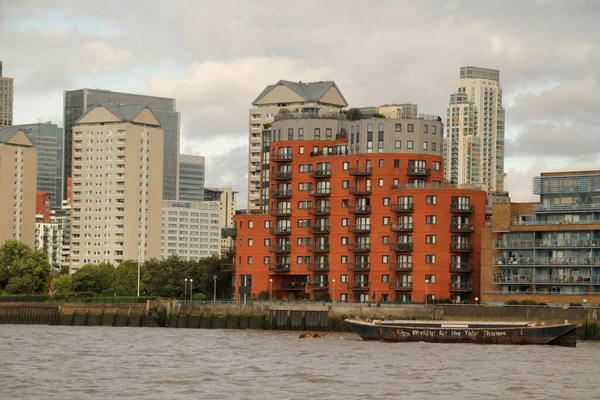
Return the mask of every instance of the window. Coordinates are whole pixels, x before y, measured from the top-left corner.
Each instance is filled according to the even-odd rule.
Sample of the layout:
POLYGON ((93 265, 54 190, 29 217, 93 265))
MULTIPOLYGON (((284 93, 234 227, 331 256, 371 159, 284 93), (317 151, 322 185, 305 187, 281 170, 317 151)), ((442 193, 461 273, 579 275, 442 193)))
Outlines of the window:
POLYGON ((251 238, 249 239, 248 240, 248 245, 250 248, 253 244, 253 239, 251 238))
POLYGON ((345 180, 343 181, 342 182, 342 188, 346 189, 349 188, 350 181, 349 180, 345 180))
POLYGON ((413 149, 413 141, 409 141, 411 140, 407 141, 407 149, 413 149))
POLYGON ((400 168, 400 161, 399 159, 395 159, 394 162, 394 168, 400 168))
POLYGON ((379 187, 383 187, 384 185, 384 180, 385 179, 382 178, 378 179, 378 185, 379 187))
POLYGON ((297 259, 297 264, 309 264, 310 262, 310 256, 298 256, 297 259))
POLYGON ((379 161, 379 168, 384 168, 384 161, 385 160, 381 159, 379 161))
POLYGON ((311 223, 311 220, 309 219, 299 219, 298 222, 297 226, 301 228, 303 228, 310 227, 311 223))
POLYGON ((300 246, 306 246, 310 245, 310 238, 298 238, 297 240, 297 244, 300 246))
POLYGON ((426 218, 426 224, 436 224, 437 220, 436 216, 434 215, 427 215, 426 218))
POLYGON ((294 129, 292 128, 288 128, 288 140, 293 140, 294 138, 294 129))
POLYGON ((320 140, 320 128, 315 128, 314 131, 314 139, 316 140, 320 140))
POLYGON ((264 241, 264 246, 266 247, 270 246, 270 242, 271 242, 270 238, 265 238, 264 241))
POLYGON ((306 183, 299 183, 298 186, 298 190, 301 191, 308 191, 312 189, 312 183, 310 182, 306 183))
POLYGON ((341 244, 344 245, 348 245, 348 237, 342 237, 341 240, 341 244))
POLYGON ((400 123, 396 123, 395 126, 395 132, 401 132, 402 130, 402 124, 400 123))
POLYGON ((414 125, 412 124, 407 124, 407 132, 414 132, 414 125))
POLYGON ((343 283, 347 283, 348 281, 348 275, 346 274, 342 274, 340 277, 340 282, 343 283))
POLYGON ((253 221, 249 221, 248 224, 248 228, 251 229, 253 228, 253 221))
POLYGON ((389 197, 385 197, 384 199, 383 197, 383 205, 385 206, 389 206, 390 204, 390 199, 389 197))
POLYGON ((426 238, 426 244, 435 244, 436 242, 436 235, 426 235, 425 240, 426 238))
POLYGON ((436 126, 434 125, 431 126, 432 134, 436 134, 436 126))
POLYGON ((341 204, 342 208, 348 208, 349 206, 349 199, 343 199, 341 204))
POLYGON ((434 162, 436 161, 432 162, 432 169, 435 170, 440 170, 441 168, 441 163, 439 162, 434 162))
POLYGON ((391 221, 390 223, 391 220, 389 216, 385 216, 384 218, 383 216, 383 225, 390 225, 391 221))
POLYGON ((436 278, 435 274, 426 274, 425 276, 425 280, 429 283, 431 284, 436 283, 436 278))
POLYGON ((263 264, 267 265, 270 264, 270 256, 265 256, 263 259, 263 264))
MULTIPOLYGON (((299 149, 299 154, 304 154, 304 146, 300 146, 299 149)), ((301 128, 303 132, 303 130, 301 127, 300 130, 301 128)), ((300 140, 302 140, 301 138, 300 140)))
POLYGON ((248 264, 252 264, 253 263, 253 259, 252 256, 248 256, 247 261, 248 264))
POLYGON ((425 263, 428 264, 435 264, 436 262, 436 256, 434 255, 426 255, 425 258, 425 263))
POLYGON ((395 143, 395 149, 401 149, 401 140, 396 140, 395 143))
POLYGON ((348 256, 341 256, 340 260, 341 264, 347 264, 348 262, 348 256))
POLYGON ((432 151, 436 151, 436 144, 435 142, 431 142, 431 149, 432 151))
POLYGON ((426 204, 437 204, 437 196, 427 196, 426 199, 426 204))
POLYGON ((382 244, 389 244, 390 242, 390 236, 383 236, 382 239, 382 244))
POLYGON ((423 141, 425 142, 421 143, 423 144, 423 150, 428 150, 428 142, 423 141))
POLYGON ((310 201, 299 201, 298 204, 298 209, 310 209, 312 204, 312 202, 310 201))
POLYGON ((332 138, 332 129, 330 128, 326 128, 326 138, 327 140, 331 140, 332 138))
POLYGON ((271 221, 269 220, 265 220, 264 223, 264 227, 266 228, 270 228, 271 226, 271 221))
POLYGON ((312 170, 312 165, 310 164, 301 164, 299 167, 299 172, 304 173, 313 171, 312 170))
POLYGON ((341 169, 345 170, 348 170, 350 167, 350 162, 343 162, 343 168, 341 169))
POLYGON ((348 226, 349 222, 349 219, 347 218, 342 218, 342 221, 341 219, 342 224, 340 225, 344 226, 348 226))
POLYGON ((426 134, 428 133, 428 125, 426 124, 424 124, 423 129, 423 133, 426 134))
MULTIPOLYGON (((298 128, 298 140, 304 140, 304 128, 298 128)), ((300 154, 302 154, 301 152, 300 154)))

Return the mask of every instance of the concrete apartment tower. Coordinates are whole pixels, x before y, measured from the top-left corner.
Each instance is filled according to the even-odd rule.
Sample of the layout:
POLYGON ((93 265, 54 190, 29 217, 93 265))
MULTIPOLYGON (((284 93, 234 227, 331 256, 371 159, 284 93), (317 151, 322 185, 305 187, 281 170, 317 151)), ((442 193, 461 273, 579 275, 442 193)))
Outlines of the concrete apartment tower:
POLYGON ((52 123, 51 122, 19 125, 15 125, 16 128, 24 132, 37 150, 38 162, 37 191, 51 193, 51 203, 53 208, 60 208, 62 204, 64 190, 63 175, 63 129, 52 123))
POLYGON ((33 248, 35 241, 36 197, 37 152, 31 141, 27 137, 25 133, 14 127, 0 128, 0 245, 11 239, 19 240, 33 248))
POLYGON ((64 174, 64 183, 72 174, 72 167, 71 163, 72 155, 71 147, 72 143, 72 128, 75 123, 83 114, 96 105, 101 104, 128 105, 146 105, 152 109, 152 113, 160 125, 164 132, 163 179, 163 199, 170 200, 177 200, 177 173, 180 138, 180 114, 176 110, 176 99, 117 92, 107 90, 87 89, 64 91, 64 155, 65 159, 64 174))
POLYGON ((9 126, 13 126, 13 108, 14 86, 14 82, 12 78, 3 77, 2 65, 2 61, 0 61, 0 127, 9 126))
POLYGON ((275 84, 267 86, 252 103, 253 108, 249 109, 249 159, 248 182, 248 211, 253 212, 258 212, 264 204, 261 204, 261 192, 267 192, 269 187, 261 187, 260 171, 261 167, 261 134, 264 124, 272 123, 275 115, 283 111, 293 113, 309 113, 317 116, 339 111, 348 105, 334 81, 316 82, 293 82, 281 80, 275 84))
POLYGON ((178 161, 178 195, 177 199, 181 201, 192 202, 204 201, 205 169, 205 157, 196 155, 186 155, 180 154, 178 161))
POLYGON ((447 113, 446 136, 444 140, 445 148, 445 181, 453 183, 482 185, 489 192, 502 192, 504 176, 504 126, 505 116, 502 104, 502 91, 500 85, 500 74, 498 70, 469 66, 460 68, 460 76, 455 85, 455 92, 451 94, 447 113))
MULTIPOLYGON (((230 188, 225 188, 221 189, 217 188, 204 188, 204 201, 211 202, 218 202, 220 214, 220 225, 221 229, 229 229, 234 228, 233 216, 234 218, 236 209, 236 201, 235 197, 238 192, 234 191, 230 188)), ((232 250, 233 244, 231 237, 227 236, 221 238, 221 251, 224 253, 232 250)))
POLYGON ((87 263, 109 262, 116 266, 125 260, 159 258, 161 254, 161 224, 163 177, 163 131, 152 111, 146 105, 114 105, 107 104, 94 107, 77 120, 73 128, 73 157, 71 237, 71 273, 87 263))

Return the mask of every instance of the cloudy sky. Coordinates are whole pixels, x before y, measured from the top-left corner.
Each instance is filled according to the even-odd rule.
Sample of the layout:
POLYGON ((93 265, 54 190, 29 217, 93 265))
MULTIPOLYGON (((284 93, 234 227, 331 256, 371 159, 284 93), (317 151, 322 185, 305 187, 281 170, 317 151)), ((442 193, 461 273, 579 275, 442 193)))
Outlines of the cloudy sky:
POLYGON ((62 90, 87 87, 174 97, 182 116, 182 152, 207 156, 207 181, 210 186, 233 187, 240 191, 240 204, 246 205, 248 106, 266 85, 282 80, 334 80, 351 106, 377 105, 392 102, 417 102, 420 112, 444 115, 461 66, 472 65, 500 69, 507 123, 506 167, 511 197, 518 202, 532 200, 530 179, 541 171, 568 169, 600 169, 600 0, 400 1, 218 1, 162 1, 0 0, 0 58, 4 63, 4 75, 15 78, 15 123, 50 121, 62 124, 62 90))

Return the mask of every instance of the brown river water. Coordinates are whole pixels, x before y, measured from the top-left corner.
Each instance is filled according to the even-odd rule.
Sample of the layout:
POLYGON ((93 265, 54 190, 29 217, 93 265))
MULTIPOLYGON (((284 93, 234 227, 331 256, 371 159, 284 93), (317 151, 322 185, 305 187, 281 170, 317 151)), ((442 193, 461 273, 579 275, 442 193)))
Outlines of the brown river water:
POLYGON ((391 399, 600 399, 600 342, 578 342, 578 348, 539 346, 503 346, 489 345, 364 342, 354 334, 330 333, 323 339, 298 339, 298 332, 237 330, 202 330, 139 328, 68 327, 22 325, 0 325, 0 399, 346 399, 350 398, 391 399))

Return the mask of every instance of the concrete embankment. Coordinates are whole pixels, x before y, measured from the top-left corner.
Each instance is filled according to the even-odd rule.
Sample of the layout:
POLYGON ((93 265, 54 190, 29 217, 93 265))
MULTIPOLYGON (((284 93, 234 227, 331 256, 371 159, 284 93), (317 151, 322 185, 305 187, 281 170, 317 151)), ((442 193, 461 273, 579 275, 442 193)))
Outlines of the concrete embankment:
POLYGON ((76 326, 117 326, 222 329, 265 329, 311 331, 345 331, 344 318, 359 317, 365 319, 424 319, 449 320, 525 321, 552 323, 561 323, 566 320, 579 325, 578 338, 589 340, 600 340, 600 328, 598 324, 599 308, 579 307, 564 308, 554 307, 489 307, 432 305, 427 308, 416 306, 372 306, 291 304, 198 304, 190 305, 163 300, 159 302, 148 302, 144 304, 89 304, 55 303, 0 303, 0 324, 38 324, 76 326))

